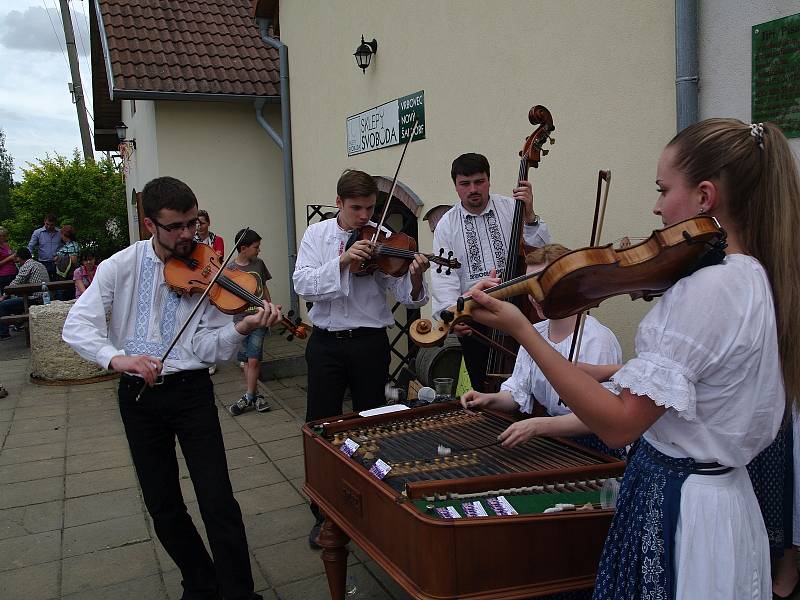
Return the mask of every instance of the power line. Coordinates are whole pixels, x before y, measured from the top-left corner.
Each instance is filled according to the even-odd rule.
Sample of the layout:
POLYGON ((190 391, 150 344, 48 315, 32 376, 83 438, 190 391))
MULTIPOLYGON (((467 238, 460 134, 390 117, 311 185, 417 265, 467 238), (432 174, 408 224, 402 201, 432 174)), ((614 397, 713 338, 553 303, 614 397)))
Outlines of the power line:
POLYGON ((59 47, 61 51, 62 57, 65 61, 67 67, 69 70, 69 63, 66 57, 65 51, 62 45, 53 23, 50 15, 49 10, 45 3, 45 0, 42 0, 43 7, 50 23, 55 37, 59 47))
MULTIPOLYGON (((82 24, 82 20, 77 28, 78 32, 78 38, 82 49, 85 56, 89 56, 89 53, 87 52, 86 45, 83 38, 80 24, 82 24)), ((72 19, 73 13, 77 14, 77 10, 73 12, 70 7, 70 16, 72 19)), ((77 22, 77 19, 73 19, 73 21, 77 22)), ((84 14, 83 12, 80 14, 84 14)))

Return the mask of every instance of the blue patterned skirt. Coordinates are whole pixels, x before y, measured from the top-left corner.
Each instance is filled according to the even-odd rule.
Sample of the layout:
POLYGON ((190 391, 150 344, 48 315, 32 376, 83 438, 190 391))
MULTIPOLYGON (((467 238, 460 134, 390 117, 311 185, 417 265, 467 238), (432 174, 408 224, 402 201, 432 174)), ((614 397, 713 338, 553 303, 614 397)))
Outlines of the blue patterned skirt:
POLYGON ((630 457, 620 490, 615 513, 602 553, 592 600, 632 600, 637 599, 670 600, 675 594, 674 541, 680 508, 681 488, 687 477, 696 471, 695 462, 692 458, 674 458, 661 453, 642 438, 630 457))
POLYGON ((747 468, 766 527, 772 559, 781 558, 785 549, 792 546, 792 522, 794 483, 793 460, 793 428, 790 421, 782 427, 774 441, 748 464, 747 468))
POLYGON ((612 456, 621 460, 625 460, 627 455, 627 449, 625 448, 613 449, 609 447, 595 434, 587 434, 587 435, 569 438, 573 441, 587 448, 612 456))

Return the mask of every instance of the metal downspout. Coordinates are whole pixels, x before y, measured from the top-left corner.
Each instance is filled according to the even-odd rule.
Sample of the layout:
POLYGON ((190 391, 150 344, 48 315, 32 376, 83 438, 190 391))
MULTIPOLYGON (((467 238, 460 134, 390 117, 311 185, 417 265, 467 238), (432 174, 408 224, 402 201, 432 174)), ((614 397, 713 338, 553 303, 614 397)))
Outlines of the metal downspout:
POLYGON ((675 9, 676 67, 676 106, 677 132, 698 121, 699 110, 698 105, 699 94, 698 89, 699 75, 697 43, 698 29, 698 11, 697 0, 676 0, 675 9))
POLYGON ((285 202, 288 260, 288 275, 291 309, 297 314, 299 310, 299 299, 294 289, 292 276, 295 268, 297 247, 293 171, 292 154, 288 62, 288 53, 287 46, 278 39, 270 36, 268 32, 269 21, 265 19, 258 19, 261 37, 265 43, 279 52, 282 135, 278 135, 263 116, 262 111, 266 101, 262 99, 255 102, 256 119, 282 151, 283 159, 283 174, 285 193, 285 202))

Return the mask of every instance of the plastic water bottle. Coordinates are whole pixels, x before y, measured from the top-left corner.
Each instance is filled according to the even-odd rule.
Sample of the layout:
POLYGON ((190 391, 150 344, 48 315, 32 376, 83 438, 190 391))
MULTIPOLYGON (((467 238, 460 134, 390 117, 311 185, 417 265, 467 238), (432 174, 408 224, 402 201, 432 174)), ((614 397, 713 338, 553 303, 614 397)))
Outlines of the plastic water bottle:
POLYGON ((42 292, 42 300, 44 305, 50 304, 51 300, 49 292, 49 289, 46 282, 42 282, 41 290, 42 292))
POLYGON ((355 574, 348 574, 347 576, 345 590, 345 597, 349 599, 359 597, 358 588, 358 583, 355 574))

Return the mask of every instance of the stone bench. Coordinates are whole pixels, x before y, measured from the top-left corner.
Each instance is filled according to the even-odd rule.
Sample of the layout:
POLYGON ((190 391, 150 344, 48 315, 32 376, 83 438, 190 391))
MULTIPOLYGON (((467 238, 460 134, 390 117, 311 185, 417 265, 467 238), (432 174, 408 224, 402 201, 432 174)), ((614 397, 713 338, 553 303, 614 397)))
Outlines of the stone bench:
POLYGON ((68 301, 53 301, 47 305, 35 305, 30 307, 29 320, 29 328, 31 351, 31 376, 34 380, 53 381, 67 381, 71 382, 111 375, 110 372, 82 358, 68 345, 61 338, 64 323, 68 312, 75 300, 68 301))

